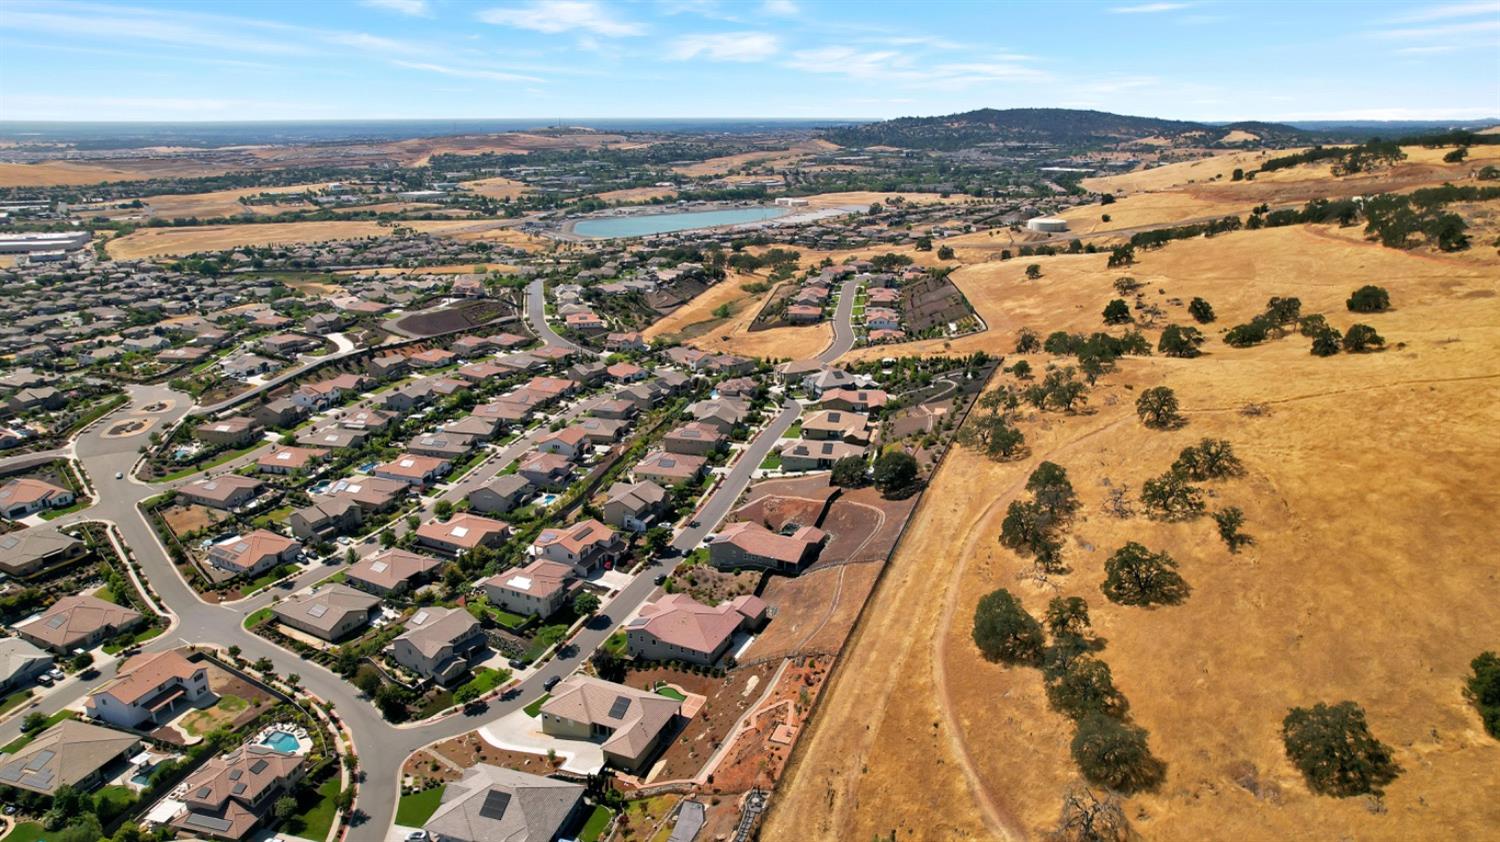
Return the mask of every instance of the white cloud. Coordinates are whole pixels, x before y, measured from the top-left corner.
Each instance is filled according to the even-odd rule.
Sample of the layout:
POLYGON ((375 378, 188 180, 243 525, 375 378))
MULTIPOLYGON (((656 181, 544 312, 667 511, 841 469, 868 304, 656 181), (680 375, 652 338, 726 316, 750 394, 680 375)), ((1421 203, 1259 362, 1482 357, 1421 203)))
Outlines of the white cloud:
POLYGON ((395 66, 408 69, 419 70, 455 77, 507 82, 540 82, 545 81, 537 77, 501 71, 475 68, 456 67, 425 62, 397 60, 390 63, 395 66))
POLYGON ((798 15, 801 10, 794 0, 766 0, 762 5, 763 13, 774 16, 789 17, 798 15))
POLYGON ((368 7, 389 11, 408 16, 421 17, 431 16, 432 12, 427 0, 361 0, 361 4, 368 7))
POLYGON ((646 28, 639 23, 617 19, 609 9, 591 0, 536 0, 523 6, 490 9, 479 12, 478 17, 483 22, 520 28, 550 34, 579 31, 607 37, 635 36, 644 34, 646 28))
POLYGON ((953 89, 989 82, 1026 80, 1031 81, 1047 78, 1046 73, 1018 62, 1006 61, 940 62, 921 60, 907 52, 891 50, 862 51, 843 44, 795 52, 787 62, 787 67, 804 72, 842 75, 854 79, 918 87, 953 89))
POLYGON ((1500 15, 1500 0, 1480 0, 1480 2, 1460 2, 1422 8, 1384 19, 1390 23, 1415 23, 1446 19, 1484 15, 1500 15))
POLYGON ((1440 38, 1470 36, 1481 33, 1492 32, 1500 32, 1500 20, 1492 20, 1424 27, 1399 28, 1373 31, 1370 35, 1377 38, 1388 39, 1409 39, 1440 38))
POLYGON ((1160 2, 1154 2, 1137 5, 1111 8, 1109 12, 1117 14, 1150 14, 1168 12, 1188 8, 1192 5, 1188 3, 1160 2))
POLYGON ((687 60, 701 57, 713 61, 751 62, 762 61, 776 54, 781 46, 776 36, 760 32, 725 33, 686 35, 674 42, 667 53, 670 58, 677 60, 687 60))

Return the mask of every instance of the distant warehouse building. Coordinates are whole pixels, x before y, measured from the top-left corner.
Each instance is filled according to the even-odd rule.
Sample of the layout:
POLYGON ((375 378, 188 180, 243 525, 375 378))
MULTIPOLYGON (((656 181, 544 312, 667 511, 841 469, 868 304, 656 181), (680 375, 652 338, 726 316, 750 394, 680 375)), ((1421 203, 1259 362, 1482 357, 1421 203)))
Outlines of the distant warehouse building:
POLYGON ((83 231, 16 233, 0 236, 0 254, 25 254, 40 252, 64 250, 68 251, 81 249, 88 245, 92 236, 90 231, 83 231))
POLYGON ((1027 221, 1027 227, 1029 231, 1044 233, 1059 233, 1068 231, 1068 222, 1062 218, 1054 217, 1037 217, 1027 221))

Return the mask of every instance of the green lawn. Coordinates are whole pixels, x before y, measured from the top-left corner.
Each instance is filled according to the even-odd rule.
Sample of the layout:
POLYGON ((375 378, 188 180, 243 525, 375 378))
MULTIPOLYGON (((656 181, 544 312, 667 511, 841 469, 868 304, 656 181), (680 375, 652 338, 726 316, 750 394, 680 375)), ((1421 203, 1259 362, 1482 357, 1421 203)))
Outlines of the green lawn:
POLYGON ((510 679, 512 673, 508 670, 498 670, 487 667, 482 667, 474 673, 473 677, 457 690, 461 690, 471 687, 477 688, 478 693, 482 695, 499 686, 510 679))
POLYGON ((143 643, 161 635, 165 631, 165 627, 149 627, 133 635, 128 642, 106 644, 102 650, 107 654, 115 654, 129 646, 143 643))
POLYGON ((553 645, 563 640, 569 627, 562 625, 549 625, 539 629, 525 657, 527 661, 533 662, 539 659, 546 650, 553 645))
POLYGON ((45 520, 52 520, 77 511, 87 508, 92 504, 92 500, 87 498, 82 498, 67 506, 46 511, 41 513, 41 517, 45 520))
POLYGON ((436 811, 440 803, 445 787, 440 786, 418 792, 402 795, 399 800, 394 823, 404 826, 420 828, 436 811))
POLYGON ((120 785, 106 786, 98 791, 94 797, 94 803, 96 812, 102 822, 107 822, 123 814, 133 806, 137 799, 135 792, 128 787, 120 785))
POLYGON ((530 717, 534 718, 538 716, 541 708, 546 701, 550 698, 550 694, 544 694, 523 708, 524 712, 530 717))
POLYGON ((781 454, 773 449, 766 457, 758 468, 765 470, 778 470, 781 466, 781 454))
POLYGON ((182 479, 226 463, 245 455, 265 444, 263 440, 257 440, 255 443, 244 448, 229 450, 219 454, 213 458, 154 479, 153 482, 168 482, 182 479))
POLYGON ((655 690, 656 694, 662 696, 681 702, 686 700, 686 696, 675 688, 664 684, 659 684, 655 690))
POLYGON ((70 710, 63 710, 48 717, 44 728, 40 729, 33 734, 20 736, 11 742, 0 748, 0 753, 12 754, 17 752, 31 742, 36 734, 41 733, 65 719, 71 719, 77 717, 77 712, 70 710))
POLYGON ((264 589, 280 579, 299 572, 304 568, 294 563, 286 563, 273 568, 247 584, 243 587, 242 592, 245 596, 251 595, 264 589))
POLYGON ((32 691, 27 688, 23 688, 12 693, 0 701, 0 715, 6 713, 27 701, 32 696, 32 691))
POLYGON ((24 822, 15 826, 0 842, 37 842, 42 839, 44 831, 43 825, 36 822, 24 822))
POLYGON ((607 828, 614 813, 608 808, 601 805, 595 807, 585 823, 578 836, 579 842, 596 842, 600 839, 607 828))
POLYGON ((802 428, 802 419, 799 418, 782 436, 782 438, 799 438, 802 428))
POLYGON ((609 636, 602 646, 605 651, 609 652, 619 657, 623 657, 627 654, 628 648, 628 643, 625 631, 618 631, 609 636))
POLYGON ((252 629, 262 623, 271 619, 274 615, 272 607, 264 607, 253 612, 247 616, 243 624, 246 629, 252 629))
POLYGON ((304 788, 298 794, 298 812, 286 821, 285 828, 288 832, 307 839, 320 840, 326 838, 332 826, 336 810, 335 800, 341 790, 339 775, 336 771, 315 790, 304 788))

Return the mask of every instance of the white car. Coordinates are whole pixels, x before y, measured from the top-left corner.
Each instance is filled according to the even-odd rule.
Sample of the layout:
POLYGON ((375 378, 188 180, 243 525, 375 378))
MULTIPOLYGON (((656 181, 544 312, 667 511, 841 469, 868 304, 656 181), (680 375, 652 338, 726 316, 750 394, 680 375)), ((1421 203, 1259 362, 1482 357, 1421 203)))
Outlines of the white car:
POLYGON ((118 471, 114 473, 117 480, 122 479, 123 479, 123 473, 122 471, 118 471))
POLYGON ((423 830, 409 832, 405 838, 405 842, 428 842, 430 837, 427 831, 423 830))

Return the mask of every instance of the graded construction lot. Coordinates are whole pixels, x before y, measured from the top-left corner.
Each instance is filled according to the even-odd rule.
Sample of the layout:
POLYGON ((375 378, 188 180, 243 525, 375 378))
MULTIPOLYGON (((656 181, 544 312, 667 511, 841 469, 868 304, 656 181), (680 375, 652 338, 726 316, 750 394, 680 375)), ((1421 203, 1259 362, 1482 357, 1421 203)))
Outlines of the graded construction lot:
POLYGON ((894 834, 897 839, 1037 838, 1055 826, 1064 789, 1081 780, 1068 749, 1074 726, 1047 706, 1040 671, 986 663, 971 642, 972 615, 980 595, 1004 586, 1039 617, 1054 594, 1086 598, 1114 680, 1167 772, 1158 790, 1126 799, 1125 813, 1143 837, 1156 839, 1485 838, 1500 824, 1500 802, 1482 796, 1500 786, 1500 750, 1461 695, 1469 660, 1494 644, 1500 605, 1491 514, 1500 508, 1500 494, 1489 480, 1500 467, 1492 439, 1500 423, 1500 285, 1492 267, 1454 256, 1401 252, 1341 236, 1337 229, 1294 227, 1172 243, 1127 270, 1107 270, 1103 255, 1038 258, 1044 277, 1025 282, 1021 261, 967 268, 956 276, 992 330, 953 349, 1012 352, 1016 329, 1097 331, 1116 276, 1131 274, 1174 323, 1190 321, 1166 300, 1204 296, 1219 314, 1200 359, 1126 358, 1092 390, 1080 414, 1023 412, 1028 454, 1017 462, 998 463, 955 449, 927 492, 772 806, 767 838, 857 839, 894 834), (1285 755, 1278 730, 1289 708, 1347 699, 1364 706, 1373 734, 1393 748, 1402 772, 1380 799, 1315 797, 1285 755), (1181 449, 1205 437, 1228 439, 1247 469, 1243 476, 1203 484, 1209 509, 1240 506, 1254 544, 1230 555, 1207 517, 1179 524, 1105 514, 1107 491, 1164 473, 1181 449), (1063 537, 1068 573, 1038 583, 1029 562, 997 543, 1001 518, 1042 459, 1065 467, 1082 505, 1063 537), (1221 330, 1255 316, 1271 296, 1300 296, 1303 314, 1324 313, 1335 327, 1370 323, 1391 343, 1382 353, 1314 358, 1299 334, 1236 350, 1221 343, 1221 330), (1128 540, 1171 553, 1192 590, 1183 604, 1147 609, 1111 604, 1100 591, 1104 559, 1128 540), (1167 433, 1144 429, 1133 411, 1139 391, 1160 384, 1175 389, 1188 423, 1167 433), (1387 287, 1394 306, 1387 314, 1350 314, 1343 299, 1365 282, 1387 287))

